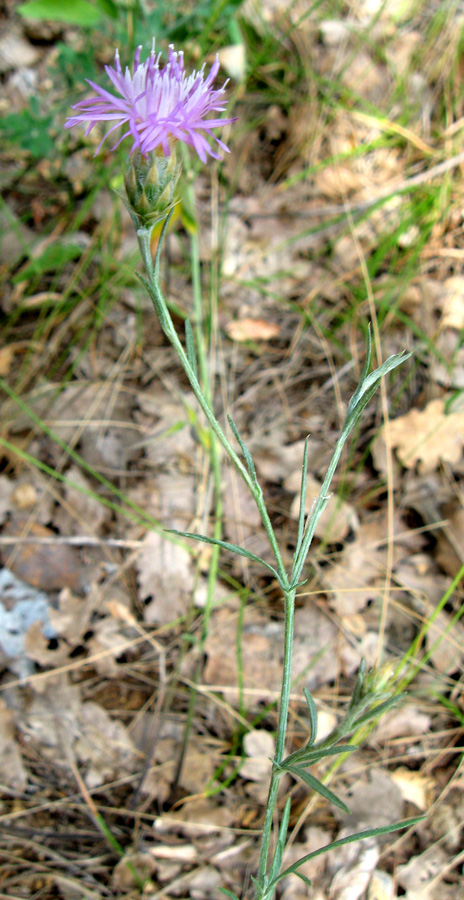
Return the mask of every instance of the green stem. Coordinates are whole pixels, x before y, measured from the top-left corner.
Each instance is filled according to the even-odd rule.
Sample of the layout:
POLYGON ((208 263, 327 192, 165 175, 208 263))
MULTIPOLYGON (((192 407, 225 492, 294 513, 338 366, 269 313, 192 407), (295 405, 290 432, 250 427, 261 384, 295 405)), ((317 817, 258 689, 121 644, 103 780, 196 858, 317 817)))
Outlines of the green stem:
POLYGON ((278 572, 282 583, 288 585, 288 578, 270 519, 264 501, 261 489, 253 481, 244 465, 232 446, 215 416, 209 403, 204 394, 200 384, 175 329, 165 300, 162 294, 159 283, 159 258, 163 240, 170 217, 167 217, 158 245, 158 249, 154 266, 151 258, 150 239, 150 229, 144 228, 138 229, 137 233, 140 249, 148 279, 147 285, 164 333, 174 348, 198 402, 207 419, 210 426, 239 472, 255 501, 275 557, 278 572))
MULTIPOLYGON (((201 383, 202 390, 208 403, 212 407, 213 393, 213 387, 207 362, 205 350, 206 340, 204 325, 204 311, 200 273, 199 241, 196 232, 191 237, 191 264, 193 291, 194 323, 194 330, 201 383)), ((213 475, 215 499, 213 537, 219 541, 222 536, 222 520, 223 512, 221 466, 219 447, 214 432, 211 436, 209 454, 213 475)), ((205 606, 201 639, 203 644, 208 634, 219 561, 220 546, 213 545, 208 575, 208 592, 205 606)))
POLYGON ((285 631, 284 654, 281 695, 275 757, 275 764, 272 771, 264 821, 257 879, 257 885, 256 900, 265 896, 266 888, 266 878, 273 822, 281 773, 278 768, 282 762, 284 757, 291 684, 291 675, 293 644, 295 599, 296 589, 287 593, 285 599, 285 631))

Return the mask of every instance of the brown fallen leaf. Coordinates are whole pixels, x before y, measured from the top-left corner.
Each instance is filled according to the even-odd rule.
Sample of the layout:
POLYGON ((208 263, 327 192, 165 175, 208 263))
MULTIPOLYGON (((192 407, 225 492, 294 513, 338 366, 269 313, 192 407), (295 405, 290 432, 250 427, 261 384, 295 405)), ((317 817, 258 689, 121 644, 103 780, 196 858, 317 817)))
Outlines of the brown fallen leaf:
POLYGON ((373 445, 373 457, 376 468, 380 471, 385 471, 385 444, 388 429, 388 439, 392 447, 396 449, 398 458, 404 467, 411 469, 417 465, 420 473, 425 474, 433 471, 443 462, 457 464, 461 458, 464 441, 464 411, 446 411, 446 398, 432 400, 423 411, 413 409, 405 415, 389 422, 387 426, 383 426, 373 445))
MULTIPOLYGON (((316 526, 315 535, 329 543, 338 543, 343 541, 351 530, 356 532, 359 526, 359 519, 354 508, 348 503, 340 499, 337 495, 332 493, 328 502, 316 526)), ((307 475, 307 491, 305 509, 306 516, 310 513, 317 498, 321 492, 322 484, 314 477, 307 475)), ((290 515, 293 519, 298 520, 300 502, 300 495, 298 491, 294 497, 290 510, 290 515)), ((287 481, 283 485, 287 488, 287 481)))
POLYGON ((231 322, 227 324, 225 329, 229 337, 233 340, 238 342, 255 341, 266 341, 278 336, 280 329, 280 325, 261 319, 243 318, 231 322))
POLYGON ((15 349, 15 344, 11 344, 0 348, 0 376, 4 377, 9 374, 10 368, 14 357, 15 349))
POLYGON ((136 565, 138 574, 139 594, 141 601, 145 604, 144 619, 149 624, 165 625, 186 614, 191 602, 194 583, 194 575, 191 556, 183 547, 153 532, 149 532, 145 538, 136 565))
POLYGON ((245 787, 246 792, 258 802, 265 804, 269 788, 269 780, 272 768, 272 761, 275 751, 275 741, 272 735, 267 731, 254 729, 246 734, 244 738, 244 749, 247 757, 241 767, 238 776, 254 783, 245 787))
POLYGON ((415 705, 409 703, 398 709, 394 709, 384 714, 377 725, 373 733, 373 738, 376 743, 381 743, 400 738, 406 738, 409 736, 419 736, 428 732, 431 725, 431 717, 423 712, 415 705))
POLYGON ((20 792, 24 790, 27 784, 28 777, 23 762, 18 742, 15 735, 14 718, 14 714, 7 707, 3 699, 0 698, 0 781, 11 789, 20 792))
MULTIPOLYGON (((12 552, 11 547, 1 551, 2 560, 8 561, 9 567, 17 577, 44 591, 60 591, 64 586, 79 594, 84 593, 88 584, 89 572, 81 561, 77 550, 65 544, 20 543, 20 539, 12 552)), ((55 531, 36 523, 29 523, 27 519, 18 515, 7 523, 3 533, 11 537, 20 537, 56 538, 55 531)))
POLYGON ((85 783, 90 788, 100 785, 106 781, 136 771, 140 758, 123 724, 116 719, 111 718, 103 708, 92 701, 82 702, 79 686, 69 684, 64 676, 55 676, 40 685, 42 693, 36 694, 27 710, 16 717, 18 728, 43 759, 57 765, 66 766, 63 755, 66 741, 82 769, 85 783))
POLYGON ((407 891, 407 897, 413 900, 437 900, 437 884, 432 881, 446 868, 449 858, 443 848, 437 843, 426 849, 422 854, 413 857, 404 865, 399 865, 397 872, 398 883, 407 891))
MULTIPOLYGON (((339 671, 338 648, 344 646, 337 627, 314 603, 296 610, 292 674, 294 679, 300 677, 298 691, 305 685, 310 691, 337 678, 339 671)), ((280 689, 284 626, 282 621, 270 621, 265 613, 249 605, 245 609, 241 642, 244 687, 253 703, 266 700, 280 689)), ((231 703, 236 703, 238 698, 237 637, 238 608, 231 604, 214 612, 208 637, 205 644, 207 659, 204 675, 205 682, 222 690, 231 703)))
POLYGON ((405 767, 400 767, 395 770, 390 772, 390 776, 401 792, 402 797, 406 802, 413 803, 419 810, 424 811, 428 808, 433 797, 434 789, 434 780, 423 775, 419 772, 408 769, 405 767))
POLYGON ((461 276, 454 276, 446 280, 444 284, 445 291, 442 302, 442 319, 440 323, 442 328, 452 328, 460 331, 464 326, 464 278, 461 276))
POLYGON ((396 900, 395 882, 393 877, 388 873, 380 869, 376 869, 373 874, 368 889, 366 900, 396 900))
MULTIPOLYGON (((337 869, 330 886, 330 900, 361 900, 364 896, 373 872, 375 869, 380 856, 380 850, 376 840, 372 838, 357 843, 355 852, 352 844, 347 845, 350 849, 346 853, 346 847, 340 848, 344 853, 337 852, 337 869)), ((351 834, 351 829, 343 829, 337 837, 342 838, 351 834)))
POLYGON ((363 523, 354 541, 346 544, 338 562, 330 568, 324 576, 325 586, 330 590, 329 605, 341 617, 352 616, 364 609, 369 601, 375 599, 378 594, 380 580, 384 571, 386 550, 383 540, 385 536, 384 521, 372 520, 363 523))
MULTIPOLYGON (((293 842, 289 845, 285 853, 285 868, 289 867, 302 858, 330 842, 330 834, 321 828, 315 826, 306 829, 304 841, 293 842)), ((305 877, 314 882, 318 875, 323 871, 325 864, 324 856, 322 855, 303 863, 299 870, 305 877)), ((283 896, 289 899, 300 895, 302 883, 296 874, 292 874, 282 879, 281 886, 284 892, 283 896)))

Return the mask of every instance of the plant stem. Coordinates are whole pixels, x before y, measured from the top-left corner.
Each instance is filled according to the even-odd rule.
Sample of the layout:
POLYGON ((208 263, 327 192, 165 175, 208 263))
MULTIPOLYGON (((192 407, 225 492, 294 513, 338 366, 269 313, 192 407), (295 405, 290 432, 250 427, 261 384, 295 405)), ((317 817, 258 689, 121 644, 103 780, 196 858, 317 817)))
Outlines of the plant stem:
POLYGON ((151 254, 150 239, 151 230, 147 228, 138 228, 137 235, 141 253, 148 279, 147 285, 164 333, 174 348, 198 402, 207 419, 209 424, 217 438, 236 467, 254 499, 256 503, 276 561, 278 573, 282 584, 289 585, 288 578, 272 525, 263 498, 261 489, 253 481, 240 458, 233 448, 215 416, 210 404, 204 394, 201 386, 174 327, 166 302, 162 294, 159 282, 159 258, 163 240, 169 220, 168 216, 159 240, 155 264, 153 265, 151 254))
POLYGON ((291 684, 291 674, 293 645, 295 600, 296 588, 285 594, 285 629, 284 654, 281 695, 275 757, 275 765, 273 765, 264 821, 257 879, 257 885, 256 900, 264 896, 266 888, 266 877, 272 828, 281 774, 279 767, 284 757, 291 684))

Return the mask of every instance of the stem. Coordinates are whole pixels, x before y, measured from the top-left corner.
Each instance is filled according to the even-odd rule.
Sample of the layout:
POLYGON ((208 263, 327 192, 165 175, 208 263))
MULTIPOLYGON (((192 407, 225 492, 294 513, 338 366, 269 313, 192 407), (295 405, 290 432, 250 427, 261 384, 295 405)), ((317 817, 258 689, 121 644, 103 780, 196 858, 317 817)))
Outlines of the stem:
POLYGON ((266 876, 274 815, 281 774, 278 768, 283 760, 284 756, 291 685, 291 675, 293 644, 295 597, 296 588, 285 594, 285 633, 283 669, 280 706, 275 757, 275 766, 273 766, 265 814, 257 879, 257 885, 256 900, 264 896, 266 889, 266 876))
POLYGON ((333 456, 331 460, 319 495, 317 498, 307 524, 306 530, 298 552, 295 557, 291 576, 291 584, 296 586, 301 574, 315 531, 319 518, 325 507, 329 498, 328 494, 331 482, 338 464, 348 433, 342 432, 337 442, 333 456))
MULTIPOLYGON (((213 391, 205 351, 206 338, 204 328, 204 312, 200 273, 199 244, 197 234, 192 234, 191 239, 191 266, 193 290, 194 322, 194 330, 202 390, 208 403, 212 407, 213 391)), ((215 500, 213 537, 220 540, 222 536, 222 518, 223 514, 221 466, 220 453, 216 436, 213 432, 211 438, 209 455, 213 476, 215 500)), ((219 546, 213 546, 208 575, 208 589, 204 615, 201 640, 203 644, 208 635, 219 560, 219 546)))
MULTIPOLYGON (((152 261, 150 242, 150 229, 142 228, 137 231, 140 249, 148 279, 147 286, 164 333, 174 348, 198 402, 214 434, 234 464, 253 497, 256 503, 276 560, 278 573, 282 584, 289 587, 288 578, 260 487, 252 478, 230 443, 212 410, 201 326, 201 299, 199 295, 198 271, 194 272, 195 331, 197 335, 198 357, 202 385, 199 381, 175 330, 168 308, 161 291, 159 281, 159 264, 161 248, 169 219, 167 218, 160 237, 154 266, 152 261)), ((291 674, 293 643, 295 597, 296 589, 287 589, 285 593, 285 635, 283 673, 275 758, 271 779, 265 816, 258 874, 258 898, 265 896, 268 861, 273 822, 281 773, 278 768, 284 757, 284 753, 291 685, 291 674)), ((219 472, 219 455, 213 441, 212 460, 216 483, 219 472)), ((194 256, 198 248, 194 248, 194 256)))
POLYGON ((166 302, 162 294, 159 283, 159 262, 161 247, 169 220, 168 216, 160 237, 154 266, 151 258, 150 239, 150 229, 142 228, 136 230, 141 253, 148 279, 149 292, 157 313, 164 333, 174 348, 198 402, 207 419, 210 426, 239 472, 255 501, 275 557, 277 568, 282 584, 288 585, 288 578, 270 519, 264 501, 261 490, 252 480, 246 468, 232 446, 215 416, 184 350, 173 324, 166 302))

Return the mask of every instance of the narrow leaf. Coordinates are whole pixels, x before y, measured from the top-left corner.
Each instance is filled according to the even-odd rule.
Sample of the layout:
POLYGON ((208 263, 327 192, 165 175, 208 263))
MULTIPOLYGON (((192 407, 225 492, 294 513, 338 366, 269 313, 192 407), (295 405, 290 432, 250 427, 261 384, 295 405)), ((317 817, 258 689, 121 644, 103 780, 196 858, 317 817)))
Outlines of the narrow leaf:
POLYGON ((280 826, 278 838, 272 863, 269 875, 269 880, 273 880, 278 876, 281 866, 284 852, 290 815, 291 802, 289 797, 285 805, 280 826))
POLYGON ((239 900, 239 899, 234 893, 227 889, 219 886, 218 890, 225 895, 231 899, 229 900, 239 900))
POLYGON ((166 529, 167 533, 171 533, 183 537, 190 538, 194 540, 218 546, 224 549, 245 557, 254 562, 260 563, 270 571, 271 571, 283 588, 279 575, 275 569, 264 560, 247 550, 234 544, 217 539, 193 533, 185 532, 173 529, 166 529))
POLYGON ((312 887, 312 883, 310 879, 305 875, 299 871, 296 871, 296 876, 302 880, 308 887, 312 887))
POLYGON ((299 508, 298 527, 298 531, 295 555, 299 552, 304 536, 305 512, 306 503, 307 483, 308 453, 309 436, 308 435, 305 441, 302 471, 299 508))
POLYGON ((247 467, 250 474, 255 484, 257 484, 257 479, 256 472, 253 460, 250 452, 245 444, 242 439, 239 433, 237 428, 230 415, 228 415, 228 421, 232 431, 236 439, 239 444, 246 462, 247 467))
POLYGON ((318 793, 325 797, 329 801, 347 813, 349 813, 349 810, 345 803, 341 800, 328 788, 312 775, 299 766, 288 766, 282 765, 282 768, 290 772, 295 776, 300 778, 309 786, 318 793))
POLYGON ((306 748, 293 754, 283 761, 282 765, 293 764, 306 766, 313 765, 328 756, 332 756, 348 752, 353 752, 359 748, 353 744, 342 744, 330 747, 323 747, 319 750, 304 752, 306 748))
POLYGON ((375 392, 380 382, 381 378, 400 365, 408 359, 412 354, 403 352, 390 357, 379 367, 362 380, 352 397, 349 404, 345 423, 343 433, 351 431, 365 407, 375 392))
POLYGON ((354 721, 353 727, 356 727, 369 721, 376 718, 395 705, 402 699, 402 695, 398 694, 379 704, 370 709, 354 721))
POLYGON ((368 838, 390 833, 411 827, 419 822, 424 820, 426 816, 420 816, 390 825, 371 829, 348 836, 334 841, 306 855, 282 872, 279 875, 272 884, 273 887, 281 880, 290 874, 296 873, 300 866, 306 862, 333 849, 335 849, 346 844, 362 840, 368 838))
POLYGON ((307 688, 303 688, 304 695, 307 703, 309 714, 311 730, 311 736, 309 742, 307 746, 309 747, 313 745, 316 739, 317 735, 318 718, 316 706, 314 700, 312 696, 307 688))
POLYGON ((353 709, 359 704, 366 671, 366 662, 363 657, 360 664, 356 681, 351 700, 349 705, 349 709, 353 709))
POLYGON ((366 379, 369 374, 370 367, 372 354, 372 346, 371 325, 370 321, 368 324, 367 341, 366 356, 364 365, 361 377, 361 384, 366 379))
POLYGON ((196 350, 193 332, 191 324, 189 319, 186 319, 185 324, 186 348, 187 355, 190 365, 193 370, 196 378, 198 376, 198 370, 197 363, 196 350))

